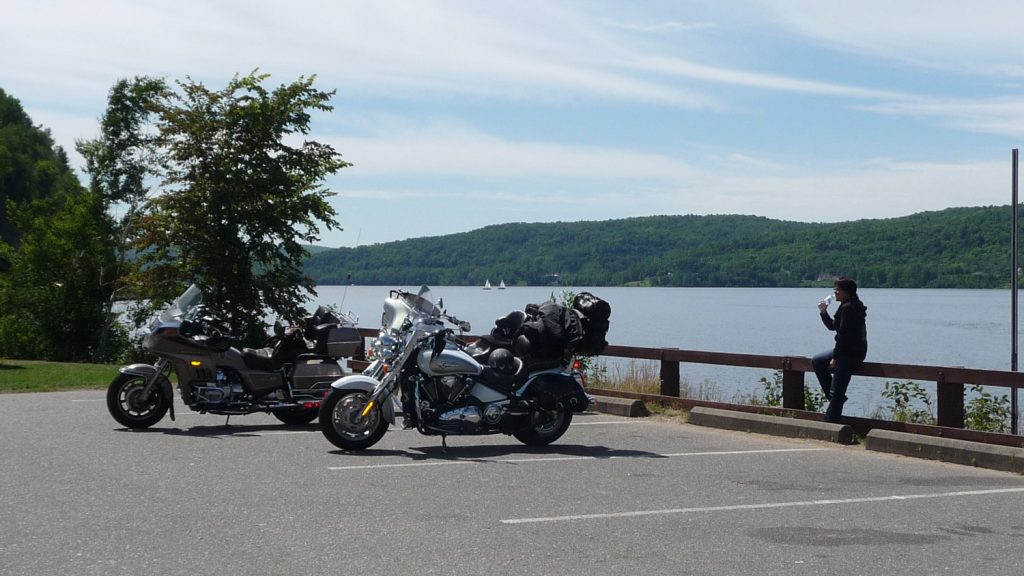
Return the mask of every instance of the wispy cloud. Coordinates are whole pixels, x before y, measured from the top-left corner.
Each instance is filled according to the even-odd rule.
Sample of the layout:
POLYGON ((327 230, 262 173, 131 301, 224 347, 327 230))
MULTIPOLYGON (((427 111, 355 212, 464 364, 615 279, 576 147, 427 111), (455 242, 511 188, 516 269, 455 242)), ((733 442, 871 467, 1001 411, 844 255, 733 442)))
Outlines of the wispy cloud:
POLYGON ((1024 51, 1024 36, 1020 32, 1020 23, 1024 21, 1024 4, 999 0, 978 0, 967 3, 951 0, 902 0, 898 2, 883 0, 861 0, 854 2, 821 2, 817 0, 792 0, 765 4, 761 6, 782 27, 832 47, 882 59, 909 63, 913 65, 957 70, 966 74, 1022 75, 1021 56, 1024 51))
POLYGON ((464 124, 444 120, 416 125, 407 125, 398 131, 366 137, 333 137, 325 139, 337 149, 347 151, 345 157, 356 164, 352 171, 361 175, 454 175, 462 177, 501 178, 542 178, 554 176, 589 181, 623 178, 634 179, 674 179, 694 172, 694 168, 682 161, 659 154, 619 148, 571 145, 529 140, 514 140, 482 132, 464 124))
POLYGON ((931 118, 958 129, 1017 137, 1024 137, 1024 96, 1019 97, 1004 97, 975 100, 963 99, 927 99, 923 98, 882 103, 867 106, 863 108, 882 114, 931 118))
MULTIPOLYGON (((315 73, 319 89, 338 89, 335 112, 316 119, 313 138, 331 143, 356 165, 331 179, 345 217, 392 235, 419 225, 420 200, 466 227, 542 215, 535 203, 554 203, 574 217, 595 219, 661 213, 750 213, 795 220, 882 217, 953 206, 1004 202, 1005 167, 975 160, 1024 133, 1022 4, 982 0, 972 3, 929 0, 670 2, 416 0, 301 0, 289 4, 271 0, 180 0, 176 2, 17 0, 0 21, 0 83, 73 155, 74 139, 93 137, 109 89, 117 79, 139 75, 192 78, 215 88, 255 68, 273 74, 271 84, 315 73), (959 146, 960 158, 949 163, 908 161, 952 157, 948 143, 983 142, 977 149, 959 146), (379 209, 384 197, 404 211, 400 227, 379 209), (949 137, 931 148, 919 145, 938 133, 949 137)), ((416 235, 438 232, 429 221, 416 235)))
POLYGON ((700 22, 688 23, 672 21, 668 21, 648 23, 639 23, 613 20, 609 19, 602 19, 601 23, 606 26, 619 29, 637 32, 648 33, 673 32, 683 32, 703 30, 714 28, 716 24, 709 22, 700 22))

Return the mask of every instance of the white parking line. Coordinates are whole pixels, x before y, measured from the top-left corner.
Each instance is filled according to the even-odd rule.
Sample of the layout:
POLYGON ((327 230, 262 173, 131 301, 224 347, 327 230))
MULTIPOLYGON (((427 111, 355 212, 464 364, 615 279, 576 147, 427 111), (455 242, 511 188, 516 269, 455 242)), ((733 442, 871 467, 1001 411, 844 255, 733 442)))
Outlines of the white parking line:
POLYGON ((784 453, 822 451, 828 448, 792 448, 790 449, 780 449, 737 451, 675 453, 671 454, 651 454, 599 456, 575 456, 524 458, 492 459, 473 459, 461 460, 457 459, 416 462, 328 467, 328 470, 338 471, 343 470, 356 470, 434 466, 477 464, 510 464, 543 463, 592 460, 627 459, 647 459, 710 456, 717 456, 784 453))
POLYGON ((634 420, 610 421, 584 422, 572 422, 571 427, 597 425, 609 425, 632 424, 648 424, 652 422, 645 420, 632 419, 634 420))
POLYGON ((841 499, 786 502, 708 507, 682 508, 594 514, 530 518, 508 519, 500 520, 504 524, 549 523, 553 522, 580 521, 600 519, 638 517, 644 516, 714 512, 787 508, 794 507, 850 504, 871 503, 922 499, 951 498, 1000 494, 1020 493, 1024 492, 1024 487, 1015 488, 902 495, 841 499))

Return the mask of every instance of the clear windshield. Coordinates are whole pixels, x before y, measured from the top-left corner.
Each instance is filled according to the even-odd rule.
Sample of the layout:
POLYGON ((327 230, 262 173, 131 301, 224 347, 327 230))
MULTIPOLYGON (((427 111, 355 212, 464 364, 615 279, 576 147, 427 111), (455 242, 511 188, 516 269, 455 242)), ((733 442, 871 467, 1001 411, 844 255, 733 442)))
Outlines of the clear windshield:
POLYGON ((433 304, 430 288, 424 284, 416 295, 409 294, 408 301, 411 307, 420 312, 431 315, 436 315, 440 313, 439 309, 433 304))
POLYGON ((166 321, 185 316, 202 302, 202 293, 200 289, 193 284, 182 294, 171 303, 169 307, 160 313, 160 319, 166 321))

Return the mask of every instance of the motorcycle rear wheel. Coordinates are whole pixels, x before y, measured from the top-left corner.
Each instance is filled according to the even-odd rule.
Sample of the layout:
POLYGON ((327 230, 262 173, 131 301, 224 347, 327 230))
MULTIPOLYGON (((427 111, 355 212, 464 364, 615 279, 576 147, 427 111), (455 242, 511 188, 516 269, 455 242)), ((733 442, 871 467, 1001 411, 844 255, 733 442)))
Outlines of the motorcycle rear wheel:
POLYGON ((321 405, 319 416, 321 431, 330 442, 339 448, 349 451, 363 450, 377 443, 387 431, 388 423, 383 416, 379 406, 375 406, 365 418, 361 414, 370 398, 368 393, 355 390, 333 390, 321 405))
POLYGON ((542 412, 535 410, 530 414, 530 425, 526 428, 513 434, 516 439, 529 446, 545 446, 560 438, 567 431, 572 419, 572 412, 560 405, 553 410, 555 414, 553 418, 550 418, 542 412))
POLYGON ((165 396, 165 389, 170 385, 164 376, 160 375, 150 394, 143 398, 146 381, 144 376, 135 374, 121 373, 112 382, 108 388, 106 399, 108 410, 114 419, 125 427, 133 429, 143 429, 148 428, 160 421, 169 409, 171 399, 165 396))

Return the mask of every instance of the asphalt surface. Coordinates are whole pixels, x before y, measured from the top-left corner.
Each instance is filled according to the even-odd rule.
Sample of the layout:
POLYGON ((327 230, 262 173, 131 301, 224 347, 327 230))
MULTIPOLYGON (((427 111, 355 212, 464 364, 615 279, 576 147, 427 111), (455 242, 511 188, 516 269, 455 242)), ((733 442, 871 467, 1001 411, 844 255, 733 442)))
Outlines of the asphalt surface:
POLYGON ((0 575, 163 575, 441 574, 445 575, 800 574, 922 574, 1020 575, 1024 565, 1024 477, 1015 474, 866 451, 862 447, 761 435, 596 413, 578 416, 562 440, 544 449, 531 449, 506 436, 450 437, 448 454, 441 452, 440 439, 393 428, 375 448, 357 455, 338 452, 313 426, 288 428, 265 415, 234 417, 226 429, 223 417, 188 413, 179 406, 177 422, 166 419, 148 432, 125 431, 107 414, 102 392, 0 395, 0 575))

